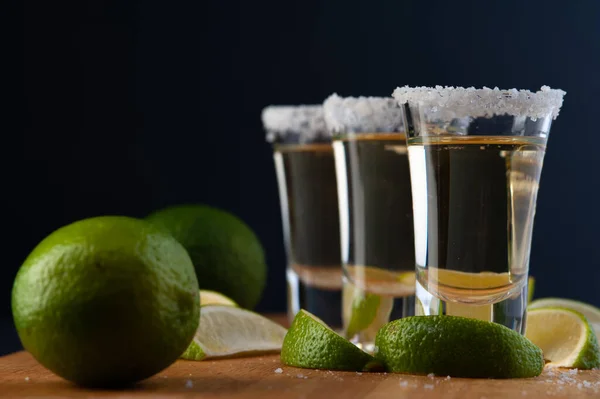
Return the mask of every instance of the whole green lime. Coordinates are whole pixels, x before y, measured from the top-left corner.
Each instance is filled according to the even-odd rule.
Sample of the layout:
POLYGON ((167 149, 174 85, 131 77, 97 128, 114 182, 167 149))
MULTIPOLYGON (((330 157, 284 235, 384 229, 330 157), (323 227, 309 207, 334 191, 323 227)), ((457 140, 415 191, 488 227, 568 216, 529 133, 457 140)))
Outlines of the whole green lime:
POLYGON ((17 332, 24 347, 44 366, 61 377, 84 386, 101 387, 126 385, 147 378, 169 366, 183 353, 193 338, 199 322, 199 290, 192 263, 185 249, 170 235, 143 220, 117 216, 104 216, 79 221, 58 229, 39 243, 18 271, 12 291, 12 310, 17 332))
POLYGON ((263 292, 266 280, 266 265, 262 246, 254 232, 240 219, 228 212, 208 206, 195 204, 173 206, 152 213, 145 219, 169 232, 186 248, 193 262, 201 289, 217 291, 229 297, 244 308, 253 309, 259 301, 263 292))

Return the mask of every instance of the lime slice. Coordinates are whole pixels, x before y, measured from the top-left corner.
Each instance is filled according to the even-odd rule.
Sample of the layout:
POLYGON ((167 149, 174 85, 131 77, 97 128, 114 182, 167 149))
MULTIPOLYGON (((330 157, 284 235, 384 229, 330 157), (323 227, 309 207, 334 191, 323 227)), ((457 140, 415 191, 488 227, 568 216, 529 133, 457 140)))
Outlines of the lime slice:
POLYGON ((528 308, 533 309, 545 307, 558 307, 572 309, 584 315, 590 324, 600 342, 600 309, 592 305, 571 299, 550 297, 535 300, 531 302, 528 308))
POLYGON ((340 336, 319 319, 305 310, 300 310, 296 315, 285 337, 281 351, 281 362, 293 367, 350 371, 370 371, 380 369, 380 364, 370 355, 360 349, 347 340, 340 336))
POLYGON ((600 367, 600 351, 598 345, 598 341, 585 316, 579 312, 568 308, 549 307, 545 308, 536 308, 528 311, 526 335, 532 342, 542 349, 545 358, 551 362, 546 365, 552 367, 572 367, 582 369, 588 369, 600 367))
POLYGON ((236 302, 222 294, 214 291, 206 290, 200 290, 200 302, 201 306, 210 305, 224 305, 237 307, 238 306, 236 302))
POLYGON ((540 375, 544 366, 544 362, 541 350, 520 334, 500 324, 456 316, 414 316, 392 321, 381 328, 377 335, 375 343, 376 347, 375 357, 384 363, 387 369, 392 372, 426 374, 433 373, 437 375, 472 378, 526 378, 540 375))
POLYGON ((241 308, 224 305, 206 305, 201 308, 200 317, 200 323, 192 342, 181 357, 190 360, 200 360, 212 358, 233 357, 254 354, 259 354, 280 351, 287 330, 278 324, 256 313, 241 308))

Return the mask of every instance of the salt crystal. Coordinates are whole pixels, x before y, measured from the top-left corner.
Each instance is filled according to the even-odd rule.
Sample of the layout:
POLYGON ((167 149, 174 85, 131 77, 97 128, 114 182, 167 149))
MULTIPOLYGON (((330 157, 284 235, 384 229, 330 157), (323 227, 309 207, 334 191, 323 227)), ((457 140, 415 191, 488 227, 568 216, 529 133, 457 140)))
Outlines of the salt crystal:
POLYGON ((30 377, 25 377, 24 379, 25 381, 29 381, 30 379, 30 377))
POLYGON ((451 376, 449 375, 444 379, 449 380, 451 379, 451 376))
POLYGON ((188 388, 192 388, 193 386, 193 382, 191 380, 187 380, 185 385, 187 389, 188 388))
POLYGON ((525 116, 533 119, 542 118, 550 115, 553 119, 557 118, 563 102, 565 91, 544 86, 537 92, 532 92, 528 90, 501 90, 497 88, 492 89, 485 87, 480 89, 448 86, 424 87, 411 87, 405 86, 396 88, 393 93, 393 97, 401 104, 421 104, 429 108, 428 112, 433 113, 433 108, 438 109, 434 112, 445 119, 453 119, 467 117, 484 117, 492 115, 500 115, 525 116))
POLYGON ((564 381, 559 379, 560 380, 555 381, 560 385, 564 385, 565 382, 564 381))
POLYGON ((430 390, 434 389, 434 385, 432 384, 424 384, 424 389, 428 389, 430 390))
MULTIPOLYGON (((383 132, 403 132, 403 112, 396 100, 391 97, 341 97, 334 93, 327 98, 323 103, 325 120, 328 130, 333 133, 366 132, 370 133, 383 132)), ((376 354, 378 350, 376 346, 374 350, 376 354)))
POLYGON ((576 367, 575 369, 571 369, 566 372, 567 374, 571 375, 575 375, 577 374, 579 370, 576 367))
POLYGON ((402 381, 398 384, 402 387, 407 387, 408 385, 408 381, 402 381))
POLYGON ((309 377, 302 375, 304 374, 297 374, 296 377, 302 379, 306 379, 309 377))
POLYGON ((330 138, 330 134, 327 129, 323 115, 323 109, 322 105, 300 105, 296 106, 269 106, 264 108, 262 112, 262 120, 264 129, 267 131, 267 141, 272 142, 280 138, 296 135, 301 143, 311 142, 319 138, 330 138))
POLYGON ((427 377, 432 378, 436 377, 435 376, 435 374, 433 373, 429 373, 427 376, 427 377))
POLYGON ((583 380, 583 386, 587 388, 593 387, 592 386, 592 385, 589 381, 585 380, 584 382, 583 380))
POLYGON ((360 372, 356 372, 357 375, 361 375, 364 373, 360 372))
POLYGON ((279 374, 283 373, 283 372, 282 368, 278 368, 274 370, 274 373, 279 374))

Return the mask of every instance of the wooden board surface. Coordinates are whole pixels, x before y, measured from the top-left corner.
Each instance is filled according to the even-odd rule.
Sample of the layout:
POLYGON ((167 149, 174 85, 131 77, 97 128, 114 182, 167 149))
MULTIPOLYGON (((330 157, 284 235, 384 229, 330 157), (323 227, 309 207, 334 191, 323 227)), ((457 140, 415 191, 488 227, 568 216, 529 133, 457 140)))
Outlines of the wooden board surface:
POLYGON ((213 398, 218 397, 246 399, 251 398, 269 399, 306 398, 368 398, 372 399, 383 398, 446 398, 469 399, 520 398, 532 399, 545 398, 600 398, 600 370, 575 372, 566 370, 546 371, 542 376, 530 379, 497 380, 433 377, 378 373, 361 373, 308 370, 282 366, 277 355, 257 357, 197 362, 179 360, 166 370, 128 390, 88 390, 80 388, 56 376, 41 366, 26 351, 0 357, 0 398, 39 397, 49 398, 68 397, 160 398, 196 397, 201 398, 213 398))

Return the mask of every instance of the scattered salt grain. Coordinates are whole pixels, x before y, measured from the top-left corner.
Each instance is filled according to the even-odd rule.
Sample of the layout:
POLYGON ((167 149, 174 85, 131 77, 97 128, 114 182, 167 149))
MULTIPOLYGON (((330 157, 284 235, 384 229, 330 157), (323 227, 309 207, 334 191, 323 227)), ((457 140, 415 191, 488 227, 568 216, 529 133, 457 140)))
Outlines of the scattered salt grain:
POLYGON ((434 385, 432 384, 425 384, 424 386, 424 390, 425 389, 431 390, 434 389, 434 385))
POLYGON ((575 375, 577 374, 579 370, 576 367, 575 369, 571 369, 567 371, 566 370, 566 374, 571 375, 575 375))
POLYGON ((300 379, 307 379, 308 377, 302 374, 297 374, 296 377, 300 379))
POLYGON ((402 381, 398 384, 402 387, 407 387, 408 385, 408 381, 402 381))
POLYGON ((278 368, 274 370, 274 373, 279 374, 283 373, 283 372, 282 368, 278 368))
POLYGON ((434 373, 430 373, 426 376, 429 378, 433 379, 435 376, 435 374, 434 373))
POLYGON ((193 386, 193 382, 191 380, 187 380, 185 385, 187 389, 188 388, 192 388, 193 386))
POLYGON ((592 386, 592 385, 589 381, 585 380, 584 382, 583 380, 583 386, 587 388, 591 388, 592 386))
POLYGON ((30 377, 25 377, 24 379, 25 381, 29 381, 30 379, 30 377))
POLYGON ((451 376, 449 375, 444 379, 449 380, 451 379, 451 376))
POLYGON ((357 375, 361 375, 364 373, 360 372, 356 372, 357 375))
POLYGON ((564 385, 565 382, 562 380, 560 379, 556 381, 559 385, 564 385))

